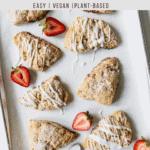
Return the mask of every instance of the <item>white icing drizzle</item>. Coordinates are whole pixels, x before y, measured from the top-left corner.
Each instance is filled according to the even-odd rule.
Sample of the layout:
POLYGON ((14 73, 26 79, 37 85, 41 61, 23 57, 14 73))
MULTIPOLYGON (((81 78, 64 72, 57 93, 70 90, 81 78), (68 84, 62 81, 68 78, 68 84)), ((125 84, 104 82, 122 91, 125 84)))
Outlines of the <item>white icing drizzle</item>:
MULTIPOLYGON (((44 90, 42 86, 42 83, 39 87, 40 90, 42 95, 47 101, 51 106, 50 99, 51 101, 56 108, 59 108, 59 104, 61 106, 65 104, 66 105, 60 98, 58 98, 59 97, 57 93, 55 91, 56 95, 56 96, 58 99, 58 101, 57 101, 47 94, 48 91, 49 92, 51 88, 51 92, 52 90, 54 93, 54 88, 53 90, 52 86, 50 86, 47 90, 47 91, 46 93, 44 90)), ((49 85, 51 85, 51 84, 52 83, 48 82, 49 85)))
MULTIPOLYGON (((95 58, 95 55, 98 48, 97 47, 98 44, 101 44, 102 49, 104 47, 104 43, 108 43, 109 41, 110 43, 110 38, 111 30, 108 24, 109 32, 109 40, 106 42, 105 39, 103 29, 102 22, 100 19, 98 22, 97 24, 97 21, 95 21, 95 25, 93 31, 91 39, 93 40, 93 44, 95 48, 93 53, 93 57, 92 61, 94 62, 95 58), (98 37, 99 29, 99 28, 98 24, 99 22, 101 29, 101 33, 100 38, 98 37)), ((92 47, 92 43, 91 46, 89 47, 92 47)))
MULTIPOLYGON (((106 43, 110 41, 111 31, 111 29, 108 24, 109 32, 109 37, 108 41, 105 41, 104 32, 102 26, 102 21, 100 20, 97 22, 95 19, 95 25, 93 27, 93 31, 91 37, 90 36, 90 28, 92 25, 92 19, 84 17, 82 18, 78 21, 76 19, 75 24, 73 28, 73 37, 74 38, 70 39, 70 51, 72 48, 72 50, 77 53, 76 54, 77 56, 75 61, 74 64, 76 64, 79 59, 78 53, 77 51, 77 47, 76 40, 77 32, 79 29, 80 26, 82 29, 82 33, 80 39, 80 41, 78 47, 80 49, 84 49, 83 40, 83 36, 84 36, 86 32, 86 26, 88 21, 87 33, 88 35, 88 43, 91 50, 93 46, 95 47, 94 52, 93 58, 92 61, 96 60, 95 59, 95 55, 96 51, 98 48, 98 44, 101 44, 101 47, 105 46, 104 45, 104 43, 106 43), (99 33, 99 29, 100 31, 100 36, 99 33)), ((73 68, 74 70, 74 66, 73 64, 73 68)), ((72 25, 73 27, 73 24, 72 25)))
POLYGON ((84 49, 83 42, 82 43, 83 37, 84 33, 85 35, 87 20, 88 22, 88 18, 85 17, 81 19, 79 23, 80 26, 81 24, 82 32, 81 38, 79 44, 79 46, 78 44, 79 49, 84 49), (81 23, 84 22, 83 24, 81 23))
MULTIPOLYGON (((43 59, 43 64, 42 71, 43 71, 45 63, 45 57, 43 59)), ((44 56, 46 55, 46 51, 47 47, 44 47, 44 56)))
POLYGON ((98 143, 100 144, 98 145, 100 150, 105 150, 104 146, 110 149, 121 149, 122 147, 122 143, 124 139, 127 146, 128 145, 130 140, 132 139, 126 137, 125 130, 130 131, 132 130, 126 127, 126 123, 127 121, 125 116, 124 113, 120 113, 120 116, 116 119, 119 120, 123 123, 124 120, 126 122, 122 125, 124 126, 116 126, 114 122, 113 118, 109 118, 108 116, 107 121, 103 119, 101 122, 103 126, 104 127, 100 126, 89 135, 89 139, 87 141, 88 149, 93 148, 90 150, 97 150, 96 146, 94 142, 90 141, 90 139, 92 139, 98 143), (124 135, 121 136, 123 136, 122 140, 120 139, 119 135, 118 130, 122 130, 124 131, 124 135), (109 134, 114 139, 113 141, 107 140, 109 138, 109 134), (114 131, 113 130, 114 128, 117 133, 112 132, 114 131), (101 135, 100 133, 101 131, 101 135), (122 115, 124 116, 121 116, 122 115))
MULTIPOLYGON (((75 28, 75 32, 74 31, 73 34, 73 43, 72 43, 70 38, 70 50, 72 47, 73 50, 76 54, 76 60, 74 61, 73 68, 74 71, 75 67, 75 66, 79 59, 79 55, 76 49, 76 37, 75 33, 76 32, 76 28, 75 28)), ((74 24, 77 24, 77 20, 76 23, 74 24)), ((72 25, 73 27, 73 24, 72 25)), ((73 28, 73 30, 74 30, 74 29, 73 28)))
MULTIPOLYGON (((49 87, 46 92, 45 90, 44 92, 44 88, 43 90, 42 83, 39 87, 38 85, 38 91, 40 92, 42 97, 47 101, 49 105, 54 105, 56 107, 54 108, 59 108, 59 106, 66 106, 66 103, 61 100, 57 92, 55 91, 50 82, 48 82, 49 87), (57 100, 53 99, 48 93, 50 92, 50 90, 54 93, 57 100), (52 104, 51 103, 52 101, 52 104)), ((46 107, 44 103, 41 101, 43 100, 39 101, 32 93, 32 91, 28 92, 27 92, 23 98, 22 97, 21 103, 25 105, 29 105, 34 108, 38 107, 37 106, 37 102, 43 105, 41 106, 44 108, 46 107), (35 101, 31 100, 33 99, 37 100, 35 101)))
POLYGON ((29 96, 29 92, 28 91, 22 99, 21 97, 21 103, 25 105, 29 105, 34 108, 38 107, 37 106, 36 102, 32 100, 29 96))
MULTIPOLYGON (((99 136, 92 134, 93 135, 89 135, 89 139, 90 138, 102 145, 105 145, 107 147, 111 147, 113 149, 120 149, 123 147, 121 146, 115 142, 108 141, 99 136)), ((94 149, 95 150, 96 150, 96 145, 94 149)))
POLYGON ((55 95, 58 100, 60 105, 65 105, 66 107, 66 103, 64 103, 60 98, 57 92, 55 91, 50 82, 48 82, 49 86, 51 90, 55 95))
MULTIPOLYGON (((35 62, 38 69, 39 68, 38 63, 38 39, 35 39, 31 40, 29 35, 28 39, 24 37, 22 37, 23 39, 24 40, 20 41, 21 35, 21 33, 19 33, 18 42, 18 50, 20 50, 19 48, 21 47, 20 55, 21 53, 19 60, 16 65, 20 62, 21 58, 21 54, 23 57, 23 49, 25 45, 27 50, 26 56, 27 58, 27 62, 28 62, 30 67, 31 67, 34 60, 35 58, 35 62), (33 48, 33 42, 35 42, 35 48, 33 48)), ((45 62, 45 59, 47 47, 45 45, 43 52, 44 56, 43 57, 43 65, 41 66, 43 71, 44 68, 45 62)))
MULTIPOLYGON (((41 101, 39 101, 33 94, 31 90, 30 92, 30 96, 37 101, 42 104, 43 108, 45 108, 45 104, 41 101)), ((28 93, 29 95, 29 92, 28 93)))

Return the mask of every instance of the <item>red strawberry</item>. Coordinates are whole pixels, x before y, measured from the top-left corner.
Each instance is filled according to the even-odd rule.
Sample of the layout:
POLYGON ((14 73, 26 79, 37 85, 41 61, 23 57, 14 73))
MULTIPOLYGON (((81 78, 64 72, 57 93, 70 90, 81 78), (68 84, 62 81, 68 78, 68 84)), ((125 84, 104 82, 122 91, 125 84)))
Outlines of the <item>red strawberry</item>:
POLYGON ((93 13, 97 13, 97 11, 93 10, 93 13))
POLYGON ((66 30, 66 27, 60 22, 56 19, 51 17, 47 17, 49 18, 45 18, 44 20, 40 21, 40 26, 41 26, 45 27, 43 29, 44 34, 47 36, 55 36, 62 33, 66 30))
POLYGON ((143 137, 142 136, 142 140, 138 140, 135 144, 134 146, 134 150, 150 150, 150 143, 148 143, 148 141, 143 137))
POLYGON ((92 124, 93 117, 91 116, 90 115, 88 111, 86 112, 82 112, 78 114, 77 115, 74 120, 72 126, 72 127, 74 130, 85 131, 89 130, 92 124))
POLYGON ((26 67, 22 66, 19 66, 15 68, 12 67, 11 77, 12 81, 13 81, 18 84, 22 86, 27 87, 30 85, 30 76, 29 71, 26 67))

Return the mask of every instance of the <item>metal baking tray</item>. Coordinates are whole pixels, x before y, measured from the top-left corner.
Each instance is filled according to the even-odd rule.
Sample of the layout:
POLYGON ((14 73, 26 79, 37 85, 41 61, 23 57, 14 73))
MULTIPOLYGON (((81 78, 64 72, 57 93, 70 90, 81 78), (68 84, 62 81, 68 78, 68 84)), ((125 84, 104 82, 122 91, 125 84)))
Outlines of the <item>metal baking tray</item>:
MULTIPOLYGON (((0 23, 1 21, 0 30, 1 50, 2 72, 6 96, 7 99, 8 113, 9 120, 12 150, 27 150, 29 147, 27 136, 27 127, 28 129, 30 119, 36 119, 51 120, 71 130, 73 120, 77 113, 89 110, 88 111, 94 116, 93 129, 101 118, 98 112, 103 111, 103 116, 105 117, 113 113, 118 110, 124 111, 128 118, 133 130, 133 141, 130 147, 124 148, 122 150, 127 150, 132 148, 136 140, 142 135, 148 138, 150 129, 150 123, 149 116, 150 112, 149 89, 149 57, 146 46, 144 48, 143 39, 141 25, 142 21, 139 17, 139 11, 117 11, 112 14, 104 14, 104 15, 88 13, 80 10, 72 11, 59 10, 52 11, 47 15, 57 18, 67 26, 67 30, 72 21, 79 16, 85 16, 87 17, 101 19, 107 22, 116 32, 120 42, 120 44, 116 49, 108 50, 101 49, 96 52, 95 62, 92 62, 93 51, 82 54, 80 54, 78 62, 74 72, 72 70, 73 63, 76 58, 75 54, 65 49, 63 44, 66 32, 55 37, 47 37, 42 33, 42 29, 39 26, 39 22, 17 26, 13 26, 10 22, 5 11, 0 10, 0 23), (13 36, 20 31, 27 31, 48 41, 57 46, 62 50, 63 54, 62 58, 46 71, 42 73, 41 72, 37 72, 30 68, 31 78, 31 86, 28 88, 21 87, 11 81, 10 77, 11 67, 15 64, 18 57, 18 52, 13 43, 13 36), (85 77, 100 61, 107 57, 116 57, 119 59, 121 71, 120 83, 113 104, 110 106, 99 105, 94 101, 83 100, 77 96, 76 92, 85 77), (66 88, 70 92, 71 98, 71 102, 68 106, 64 108, 64 115, 61 115, 59 110, 49 111, 39 111, 24 107, 17 102, 17 98, 22 96, 25 92, 41 83, 42 81, 55 74, 59 76, 66 88), (81 66, 82 62, 86 62, 85 67, 81 66)), ((84 138, 92 131, 91 130, 84 132, 77 132, 80 134, 79 138, 69 145, 61 150, 69 149, 70 146, 76 143, 82 144, 84 138)), ((0 137, 5 137, 4 132, 0 137)), ((4 124, 1 118, 0 124, 4 124)), ((26 63, 21 62, 26 66, 26 63)))

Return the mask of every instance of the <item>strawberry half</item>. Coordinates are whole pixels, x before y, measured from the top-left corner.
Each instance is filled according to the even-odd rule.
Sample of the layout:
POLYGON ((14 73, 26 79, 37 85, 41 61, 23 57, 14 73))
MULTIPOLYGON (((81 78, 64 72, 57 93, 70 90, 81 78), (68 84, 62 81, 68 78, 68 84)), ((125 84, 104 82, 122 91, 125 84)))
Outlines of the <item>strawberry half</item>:
POLYGON ((52 17, 47 17, 49 18, 43 18, 45 19, 40 21, 40 26, 43 26, 43 31, 46 36, 55 36, 62 33, 66 30, 66 27, 60 22, 56 19, 52 17))
POLYGON ((150 143, 148 143, 148 139, 147 141, 142 135, 141 139, 142 137, 142 140, 138 140, 135 144, 134 146, 134 150, 150 150, 150 143))
POLYGON ((18 66, 15 68, 12 67, 11 77, 12 81, 13 81, 18 84, 22 86, 27 87, 30 85, 30 76, 29 71, 26 67, 22 66, 18 66))
POLYGON ((90 115, 88 111, 86 112, 82 112, 78 114, 77 115, 74 120, 72 126, 72 127, 74 130, 85 131, 89 130, 92 124, 93 117, 91 116, 90 115))

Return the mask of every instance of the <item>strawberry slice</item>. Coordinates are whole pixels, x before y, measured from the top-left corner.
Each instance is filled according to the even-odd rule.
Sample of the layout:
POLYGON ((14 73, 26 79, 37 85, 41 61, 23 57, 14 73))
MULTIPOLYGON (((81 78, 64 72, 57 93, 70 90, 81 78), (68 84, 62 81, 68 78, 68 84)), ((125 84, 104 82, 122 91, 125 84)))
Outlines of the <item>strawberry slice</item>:
POLYGON ((142 135, 142 140, 138 140, 135 144, 134 146, 134 150, 150 150, 150 143, 148 143, 148 139, 147 141, 142 135))
POLYGON ((22 66, 18 66, 15 68, 12 67, 11 77, 12 81, 13 81, 18 84, 22 86, 27 87, 30 85, 30 76, 29 71, 26 67, 22 66))
POLYGON ((72 126, 72 127, 74 130, 85 131, 89 130, 92 124, 93 117, 91 116, 90 115, 88 111, 86 112, 82 112, 78 114, 77 115, 74 120, 72 126))
POLYGON ((52 17, 47 17, 49 18, 43 18, 45 19, 40 21, 40 26, 43 26, 43 31, 46 36, 55 36, 62 33, 66 30, 66 27, 60 22, 56 19, 52 17))

